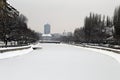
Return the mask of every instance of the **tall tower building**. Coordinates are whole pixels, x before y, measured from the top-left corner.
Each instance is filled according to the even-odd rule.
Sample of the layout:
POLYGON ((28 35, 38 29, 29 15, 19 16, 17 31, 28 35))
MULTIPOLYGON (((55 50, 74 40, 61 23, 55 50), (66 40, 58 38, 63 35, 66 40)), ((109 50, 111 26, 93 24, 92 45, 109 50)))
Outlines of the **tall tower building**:
POLYGON ((51 28, 50 24, 45 24, 44 27, 44 34, 50 34, 51 32, 51 30, 50 32, 51 28))

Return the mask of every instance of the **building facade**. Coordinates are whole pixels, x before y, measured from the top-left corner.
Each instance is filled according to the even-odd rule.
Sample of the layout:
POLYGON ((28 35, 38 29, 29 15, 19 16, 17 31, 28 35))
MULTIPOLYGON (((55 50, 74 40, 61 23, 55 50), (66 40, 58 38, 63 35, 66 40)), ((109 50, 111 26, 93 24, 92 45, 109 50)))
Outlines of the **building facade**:
POLYGON ((44 27, 44 33, 42 35, 42 40, 44 41, 48 41, 52 39, 51 31, 51 27, 50 24, 45 24, 44 27))
POLYGON ((44 34, 50 34, 51 32, 51 28, 50 24, 45 24, 44 27, 44 34))

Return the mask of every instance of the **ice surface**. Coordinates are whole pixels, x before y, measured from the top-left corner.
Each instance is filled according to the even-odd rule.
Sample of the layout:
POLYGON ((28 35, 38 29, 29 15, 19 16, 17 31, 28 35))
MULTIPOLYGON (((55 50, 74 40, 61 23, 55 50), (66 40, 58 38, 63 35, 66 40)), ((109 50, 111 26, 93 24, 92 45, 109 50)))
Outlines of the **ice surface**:
MULTIPOLYGON (((0 80, 120 80, 120 75, 119 77, 120 71, 120 64, 113 58, 109 56, 102 54, 101 53, 101 52, 92 51, 87 49, 81 48, 83 47, 78 47, 70 45, 62 44, 40 44, 40 47, 41 45, 43 49, 33 51, 29 54, 24 55, 22 56, 6 59, 0 60, 0 80)), ((22 54, 22 51, 21 52, 22 54)))

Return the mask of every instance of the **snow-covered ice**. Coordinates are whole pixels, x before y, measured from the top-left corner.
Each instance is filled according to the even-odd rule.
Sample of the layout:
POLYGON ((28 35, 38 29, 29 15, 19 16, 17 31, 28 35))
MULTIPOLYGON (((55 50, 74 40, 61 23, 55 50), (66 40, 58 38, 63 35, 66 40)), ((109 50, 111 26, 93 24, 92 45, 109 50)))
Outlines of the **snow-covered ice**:
POLYGON ((33 51, 28 54, 22 56, 6 59, 0 60, 0 80, 120 80, 120 75, 119 77, 120 71, 120 65, 118 61, 111 57, 103 54, 98 54, 102 52, 99 52, 93 51, 79 47, 70 45, 62 44, 40 44, 41 47, 42 45, 42 49, 33 51))

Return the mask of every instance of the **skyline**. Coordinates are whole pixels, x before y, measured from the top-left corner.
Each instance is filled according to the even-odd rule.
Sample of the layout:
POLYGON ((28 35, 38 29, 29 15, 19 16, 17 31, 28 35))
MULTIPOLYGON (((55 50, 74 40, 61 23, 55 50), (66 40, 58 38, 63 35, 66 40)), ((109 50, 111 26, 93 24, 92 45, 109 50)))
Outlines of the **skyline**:
POLYGON ((33 0, 35 1, 29 0, 24 0, 26 1, 20 0, 16 0, 18 1, 12 0, 8 0, 9 3, 28 18, 28 26, 32 29, 38 32, 42 32, 43 34, 44 28, 44 24, 49 23, 51 26, 52 33, 61 33, 65 30, 67 32, 73 32, 75 28, 82 27, 84 23, 84 18, 89 15, 90 12, 92 12, 112 17, 113 16, 115 7, 117 7, 119 5, 120 1, 116 0, 96 0, 69 0, 43 0, 45 1, 39 0, 41 1, 33 0))

